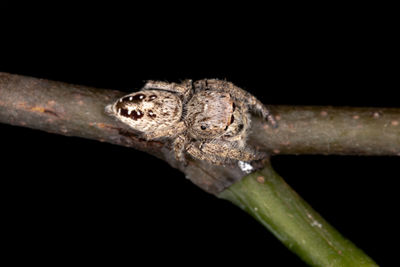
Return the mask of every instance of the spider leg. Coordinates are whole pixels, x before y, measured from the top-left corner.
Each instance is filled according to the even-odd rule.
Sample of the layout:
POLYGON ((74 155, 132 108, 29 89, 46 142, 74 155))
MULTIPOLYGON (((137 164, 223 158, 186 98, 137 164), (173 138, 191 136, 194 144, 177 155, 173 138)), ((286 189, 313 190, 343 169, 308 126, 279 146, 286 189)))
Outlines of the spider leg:
POLYGON ((232 160, 238 160, 248 162, 250 161, 262 159, 266 157, 266 154, 247 147, 236 147, 229 142, 219 140, 212 142, 204 142, 200 145, 198 142, 192 145, 187 148, 187 152, 194 157, 199 159, 208 161, 214 164, 220 165, 224 165, 227 163, 232 162, 232 160))
POLYGON ((175 157, 178 161, 183 162, 186 164, 185 151, 186 150, 185 148, 189 141, 189 139, 183 134, 179 134, 175 139, 173 143, 173 148, 175 156, 175 157))
POLYGON ((192 80, 187 79, 187 80, 182 81, 180 84, 176 83, 171 83, 160 81, 154 81, 150 80, 144 85, 143 90, 153 89, 164 90, 176 93, 183 96, 184 102, 185 102, 189 99, 193 92, 192 87, 192 80))
POLYGON ((232 97, 238 101, 241 101, 247 104, 253 111, 261 113, 262 116, 269 121, 274 128, 278 127, 277 126, 277 121, 266 106, 254 96, 246 91, 236 86, 231 82, 215 79, 206 79, 200 80, 194 83, 195 90, 200 91, 198 90, 210 89, 218 91, 223 92, 229 93, 232 97))
POLYGON ((195 145, 189 145, 186 149, 187 153, 191 155, 193 157, 198 159, 203 160, 215 165, 227 165, 233 163, 233 160, 228 158, 224 158, 219 156, 215 154, 210 154, 205 152, 199 147, 195 145))
POLYGON ((186 128, 183 121, 173 125, 173 127, 155 131, 147 133, 142 133, 142 137, 146 139, 147 140, 151 140, 159 138, 164 137, 170 138, 175 136, 183 132, 186 128))

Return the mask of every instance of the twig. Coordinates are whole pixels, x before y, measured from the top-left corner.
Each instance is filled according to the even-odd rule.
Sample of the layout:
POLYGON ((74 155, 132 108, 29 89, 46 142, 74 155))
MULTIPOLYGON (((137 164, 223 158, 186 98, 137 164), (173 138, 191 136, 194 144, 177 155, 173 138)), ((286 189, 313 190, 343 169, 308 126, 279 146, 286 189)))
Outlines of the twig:
MULTIPOLYGON (((175 161, 164 141, 147 141, 139 139, 131 130, 104 114, 104 107, 114 101, 125 93, 119 91, 99 89, 4 73, 0 73, 0 122, 14 125, 27 127, 64 135, 82 137, 134 148, 144 151, 169 162, 173 166, 183 171, 190 180, 209 193, 217 194, 236 181, 240 180, 244 174, 239 167, 226 168, 215 166, 199 161, 191 161, 188 166, 183 166, 175 161)), ((272 108, 279 122, 279 128, 273 129, 266 123, 258 118, 254 118, 252 129, 253 134, 248 141, 262 150, 269 151, 271 155, 276 154, 338 154, 371 155, 400 155, 400 110, 384 108, 344 108, 322 107, 299 107, 277 106, 272 108)))
MULTIPOLYGON (((291 249, 307 262, 317 266, 325 264, 334 256, 333 266, 343 263, 358 266, 374 265, 373 261, 341 236, 289 188, 273 171, 269 165, 260 172, 242 179, 245 174, 242 166, 232 166, 228 168, 210 165, 202 161, 191 161, 185 167, 174 160, 167 141, 147 141, 139 139, 134 132, 104 114, 104 107, 123 95, 123 92, 86 87, 4 73, 0 73, 0 122, 37 129, 62 135, 83 137, 130 147, 147 152, 170 163, 174 167, 179 168, 194 183, 206 191, 229 200, 246 209, 291 249), (302 232, 303 226, 307 231, 302 232)), ((370 155, 400 155, 400 110, 384 108, 352 108, 275 106, 272 109, 278 120, 280 126, 275 130, 258 118, 254 118, 250 143, 273 154, 337 154, 370 155)), ((253 163, 253 168, 264 166, 264 162, 253 163)))
POLYGON ((274 110, 279 120, 280 125, 278 129, 272 129, 266 124, 258 118, 254 120, 254 135, 251 139, 254 144, 270 151, 274 154, 314 154, 337 155, 395 155, 400 156, 400 109, 390 108, 368 108, 309 106, 278 106, 274 110))

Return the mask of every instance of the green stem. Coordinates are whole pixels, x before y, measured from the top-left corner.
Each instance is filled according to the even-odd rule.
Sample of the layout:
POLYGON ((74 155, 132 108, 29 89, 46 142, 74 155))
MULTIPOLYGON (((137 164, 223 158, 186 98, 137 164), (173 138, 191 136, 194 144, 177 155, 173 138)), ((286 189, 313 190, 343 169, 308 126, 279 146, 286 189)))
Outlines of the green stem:
POLYGON ((269 164, 263 170, 254 173, 244 178, 240 181, 234 184, 220 194, 219 197, 230 201, 248 212, 269 230, 292 251, 295 253, 307 263, 312 266, 377 266, 375 262, 370 258, 361 250, 348 240, 343 237, 339 232, 330 225, 288 186, 280 176, 274 171, 269 164))

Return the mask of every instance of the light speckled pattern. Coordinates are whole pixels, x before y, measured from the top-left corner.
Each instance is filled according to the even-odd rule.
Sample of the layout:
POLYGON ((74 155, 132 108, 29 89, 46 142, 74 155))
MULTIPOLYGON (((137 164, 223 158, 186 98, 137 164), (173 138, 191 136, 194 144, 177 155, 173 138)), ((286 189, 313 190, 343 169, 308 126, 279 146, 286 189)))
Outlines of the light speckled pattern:
POLYGON ((252 95, 229 82, 213 79, 205 79, 194 82, 186 80, 179 84, 156 81, 148 81, 141 91, 127 95, 119 99, 113 104, 106 107, 106 112, 141 133, 143 137, 149 140, 160 138, 168 138, 172 140, 173 147, 177 160, 186 162, 185 154, 188 154, 195 158, 201 159, 217 165, 223 165, 233 163, 238 160, 247 162, 264 158, 266 154, 245 146, 251 121, 249 110, 255 111, 270 121, 272 125, 276 126, 275 120, 266 107, 252 95))

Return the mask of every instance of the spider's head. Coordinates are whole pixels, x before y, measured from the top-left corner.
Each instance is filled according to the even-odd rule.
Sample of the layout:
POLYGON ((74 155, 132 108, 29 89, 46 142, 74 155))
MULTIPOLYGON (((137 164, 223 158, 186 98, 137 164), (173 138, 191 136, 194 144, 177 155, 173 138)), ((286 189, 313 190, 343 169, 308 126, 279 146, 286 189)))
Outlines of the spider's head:
POLYGON ((142 104, 143 100, 145 100, 147 96, 145 94, 139 93, 135 93, 137 94, 133 94, 125 96, 119 99, 112 105, 107 106, 106 111, 108 114, 113 115, 117 117, 126 118, 131 120, 136 121, 140 119, 144 116, 144 113, 142 109, 142 104))
POLYGON ((106 106, 106 113, 115 117, 132 128, 139 131, 146 132, 150 132, 171 127, 175 122, 179 121, 182 113, 182 103, 178 96, 172 93, 158 90, 144 90, 127 95, 119 99, 114 104, 106 106))

